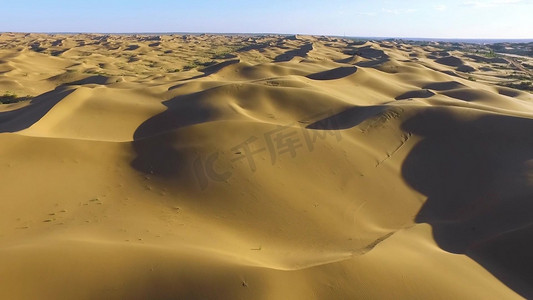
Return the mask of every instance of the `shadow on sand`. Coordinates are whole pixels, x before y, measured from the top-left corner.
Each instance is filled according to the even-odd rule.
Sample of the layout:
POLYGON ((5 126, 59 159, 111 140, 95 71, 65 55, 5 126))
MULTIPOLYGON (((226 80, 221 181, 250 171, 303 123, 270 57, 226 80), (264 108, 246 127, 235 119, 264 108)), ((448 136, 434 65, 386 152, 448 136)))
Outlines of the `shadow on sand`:
POLYGON ((306 57, 309 51, 313 50, 313 44, 311 43, 307 43, 299 48, 292 50, 286 52, 279 55, 274 58, 274 62, 286 62, 291 60, 295 57, 306 57))
MULTIPOLYGON (((197 79, 201 78, 206 77, 215 73, 228 66, 239 63, 241 59, 231 59, 233 60, 228 60, 218 63, 209 66, 201 70, 203 74, 192 77, 179 80, 177 81, 185 81, 197 79)), ((179 84, 175 86, 170 88, 169 90, 173 89, 177 87, 181 86, 181 84, 179 84)))
POLYGON ((349 66, 351 67, 340 67, 329 70, 311 74, 306 76, 308 78, 314 80, 334 80, 343 78, 351 75, 357 72, 357 67, 353 66, 349 66))
POLYGON ((51 91, 40 95, 31 100, 29 105, 12 111, 0 112, 0 133, 11 132, 16 132, 28 128, 38 121, 59 102, 75 90, 66 90, 62 88, 58 88, 51 91))
POLYGON ((162 103, 168 108, 161 113, 154 116, 147 120, 138 127, 134 134, 134 139, 132 144, 137 156, 131 163, 132 167, 144 173, 165 177, 171 177, 175 176, 185 167, 186 161, 185 154, 176 149, 176 138, 173 131, 179 128, 206 122, 213 118, 215 113, 210 109, 203 107, 198 98, 200 92, 176 97, 162 103))
MULTIPOLYGON (((424 137, 408 154, 402 166, 402 176, 408 184, 428 198, 414 220, 419 223, 429 223, 432 227, 435 241, 443 250, 453 253, 467 255, 520 295, 528 299, 533 299, 533 119, 499 115, 484 116, 473 120, 463 120, 441 108, 428 108, 403 123, 402 130, 424 137)), ((342 130, 357 126, 388 111, 387 106, 370 106, 366 107, 353 107, 307 126, 310 129, 342 130)))
POLYGON ((443 249, 449 252, 468 255, 509 287, 526 298, 533 300, 533 120, 507 116, 485 116, 475 120, 466 121, 456 119, 452 115, 438 110, 429 109, 403 123, 403 130, 425 137, 409 154, 402 167, 402 174, 407 183, 426 196, 427 200, 416 218, 416 222, 431 224, 436 242, 443 249))

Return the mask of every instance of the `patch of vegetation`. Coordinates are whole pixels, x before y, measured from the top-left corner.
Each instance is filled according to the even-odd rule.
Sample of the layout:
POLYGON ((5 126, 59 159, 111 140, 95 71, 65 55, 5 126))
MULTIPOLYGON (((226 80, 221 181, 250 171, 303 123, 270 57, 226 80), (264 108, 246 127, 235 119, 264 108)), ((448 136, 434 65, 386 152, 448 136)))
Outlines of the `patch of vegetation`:
POLYGON ((207 67, 213 65, 217 63, 216 61, 208 61, 204 62, 199 62, 198 65, 200 66, 207 67))
POLYGON ((232 53, 238 50, 240 48, 237 46, 232 45, 230 46, 225 46, 219 47, 214 50, 210 53, 210 57, 213 59, 222 59, 235 58, 236 56, 232 53))
POLYGON ((521 81, 523 82, 516 83, 512 83, 502 84, 505 86, 511 88, 527 91, 533 91, 533 83, 530 81, 521 81))
POLYGON ((473 77, 471 76, 470 75, 467 79, 471 81, 475 81, 477 80, 473 77))
POLYGON ((199 60, 196 60, 188 64, 183 67, 183 71, 186 71, 200 67, 207 67, 216 63, 216 61, 205 61, 203 62, 199 60))
POLYGON ((0 97, 0 104, 10 104, 28 100, 30 100, 34 97, 28 96, 30 95, 26 96, 20 97, 16 94, 12 92, 8 91, 7 91, 2 95, 0 97))
POLYGON ((114 76, 110 74, 103 71, 93 70, 95 69, 90 69, 85 71, 86 74, 92 74, 104 76, 110 77, 108 76, 114 76))
POLYGON ((195 62, 192 62, 188 64, 183 67, 183 71, 186 71, 197 68, 198 66, 199 65, 195 62))
POLYGON ((495 50, 490 49, 489 52, 484 53, 484 56, 488 58, 494 58, 499 56, 493 51, 495 50))
POLYGON ((217 53, 212 56, 213 59, 223 59, 231 57, 230 52, 226 51, 224 52, 217 53))
POLYGON ((53 50, 49 53, 53 56, 58 56, 65 52, 67 50, 53 50))
POLYGON ((32 43, 34 44, 30 44, 29 46, 32 51, 38 52, 42 52, 46 50, 46 48, 41 47, 39 43, 32 43))
POLYGON ((507 77, 510 78, 514 79, 527 81, 528 80, 533 80, 533 78, 530 76, 525 75, 521 74, 519 74, 515 72, 515 73, 512 74, 507 77))

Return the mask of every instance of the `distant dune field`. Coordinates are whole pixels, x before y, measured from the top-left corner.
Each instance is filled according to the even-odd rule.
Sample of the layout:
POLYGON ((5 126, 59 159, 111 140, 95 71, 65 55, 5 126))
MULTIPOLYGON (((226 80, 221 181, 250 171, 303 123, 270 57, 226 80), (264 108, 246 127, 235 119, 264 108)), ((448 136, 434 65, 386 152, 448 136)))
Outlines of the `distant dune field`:
POLYGON ((533 299, 533 97, 530 92, 503 86, 515 74, 531 74, 528 65, 507 57, 491 58, 458 50, 444 50, 436 45, 414 45, 392 41, 361 42, 337 38, 304 36, 132 35, 58 35, 2 33, 0 41, 0 115, 0 299, 499 299, 533 299))

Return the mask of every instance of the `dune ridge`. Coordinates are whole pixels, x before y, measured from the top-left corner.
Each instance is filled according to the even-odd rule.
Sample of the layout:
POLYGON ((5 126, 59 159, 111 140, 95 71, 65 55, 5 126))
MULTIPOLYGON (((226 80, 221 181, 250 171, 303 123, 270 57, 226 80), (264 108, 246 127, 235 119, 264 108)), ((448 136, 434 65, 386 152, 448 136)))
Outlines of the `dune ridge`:
POLYGON ((484 59, 458 51, 444 51, 434 46, 415 46, 392 41, 362 42, 330 37, 303 36, 131 35, 57 35, 1 33, 0 38, 0 89, 34 97, 17 103, 0 104, 0 170, 2 185, 0 208, 6 215, 0 221, 0 278, 0 298, 13 299, 161 299, 525 299, 533 297, 532 244, 530 240, 533 185, 533 97, 528 92, 500 86, 507 71, 518 68, 506 60, 484 59))

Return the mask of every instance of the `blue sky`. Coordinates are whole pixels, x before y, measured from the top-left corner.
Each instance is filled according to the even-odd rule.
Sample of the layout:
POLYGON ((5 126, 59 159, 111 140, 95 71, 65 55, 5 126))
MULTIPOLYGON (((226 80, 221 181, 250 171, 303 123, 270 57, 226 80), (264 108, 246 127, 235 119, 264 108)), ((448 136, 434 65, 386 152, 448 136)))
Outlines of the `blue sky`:
POLYGON ((356 1, 337 0, 319 1, 315 0, 299 1, 262 0, 252 1, 233 0, 225 1, 206 0, 184 1, 153 0, 149 1, 99 0, 90 1, 66 0, 41 1, 35 0, 0 0, 0 5, 3 11, 0 20, 0 31, 35 32, 160 32, 287 33, 387 37, 480 38, 533 38, 533 0, 466 0, 432 1, 411 0, 397 1, 380 0, 368 1, 356 1))

